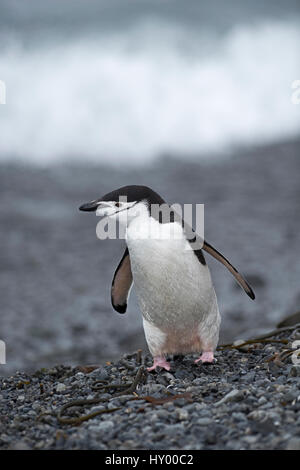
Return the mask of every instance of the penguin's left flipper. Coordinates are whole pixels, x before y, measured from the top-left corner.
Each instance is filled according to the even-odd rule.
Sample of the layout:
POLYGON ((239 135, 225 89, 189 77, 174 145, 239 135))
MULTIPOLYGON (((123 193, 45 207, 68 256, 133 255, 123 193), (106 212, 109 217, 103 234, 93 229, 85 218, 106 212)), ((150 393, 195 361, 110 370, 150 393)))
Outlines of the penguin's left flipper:
POLYGON ((253 300, 255 299, 255 295, 252 289, 245 279, 243 277, 231 263, 219 252, 211 245, 205 241, 204 241, 203 245, 203 249, 216 259, 226 266, 229 271, 230 271, 237 281, 241 286, 249 297, 253 300))
POLYGON ((111 300, 113 308, 118 312, 122 314, 126 312, 127 307, 127 303, 130 291, 133 283, 133 279, 132 275, 129 252, 127 246, 121 260, 115 272, 112 283, 111 292, 111 300))
POLYGON ((182 221, 184 230, 185 233, 189 242, 192 246, 196 242, 202 242, 202 249, 194 250, 194 252, 198 259, 201 264, 205 265, 206 263, 202 250, 204 250, 224 265, 229 270, 236 280, 244 290, 249 297, 253 300, 255 299, 255 295, 251 287, 244 278, 232 264, 218 251, 214 247, 197 235, 197 233, 184 221, 182 221), (195 238, 190 238, 191 234, 195 238))

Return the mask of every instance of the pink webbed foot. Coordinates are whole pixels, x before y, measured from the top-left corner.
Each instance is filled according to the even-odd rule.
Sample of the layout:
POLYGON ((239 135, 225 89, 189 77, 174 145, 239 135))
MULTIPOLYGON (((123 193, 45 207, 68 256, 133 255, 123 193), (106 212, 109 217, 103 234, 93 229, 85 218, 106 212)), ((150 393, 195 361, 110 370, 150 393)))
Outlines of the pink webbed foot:
POLYGON ((203 352, 199 359, 197 359, 193 362, 198 363, 200 360, 203 363, 212 363, 214 360, 214 355, 212 351, 207 351, 209 352, 203 352))
POLYGON ((152 366, 148 368, 147 369, 148 373, 149 372, 153 370, 156 370, 157 367, 161 367, 168 371, 170 370, 170 363, 167 362, 164 357, 158 356, 156 357, 154 357, 154 362, 152 366))

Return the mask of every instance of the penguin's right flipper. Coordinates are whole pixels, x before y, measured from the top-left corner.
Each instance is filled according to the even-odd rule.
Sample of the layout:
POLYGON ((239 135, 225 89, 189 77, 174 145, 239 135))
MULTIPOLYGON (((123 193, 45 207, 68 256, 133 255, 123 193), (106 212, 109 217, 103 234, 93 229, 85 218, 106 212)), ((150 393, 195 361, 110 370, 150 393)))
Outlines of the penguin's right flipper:
POLYGON ((127 246, 126 248, 124 254, 115 272, 112 283, 111 292, 111 299, 112 305, 115 310, 120 313, 125 313, 127 308, 127 303, 130 291, 133 283, 133 279, 132 275, 129 252, 127 246))

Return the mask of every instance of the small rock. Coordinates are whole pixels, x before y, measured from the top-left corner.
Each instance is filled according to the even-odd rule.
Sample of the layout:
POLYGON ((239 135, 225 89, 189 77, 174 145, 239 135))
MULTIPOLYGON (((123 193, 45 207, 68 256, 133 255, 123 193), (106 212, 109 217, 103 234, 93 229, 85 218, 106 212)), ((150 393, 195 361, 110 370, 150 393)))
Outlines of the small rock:
POLYGON ((207 381, 208 380, 207 377, 199 377, 193 380, 193 384, 196 385, 196 386, 205 384, 207 381))
POLYGON ((240 345, 245 343, 245 340, 243 339, 238 339, 233 342, 233 346, 240 346, 240 345))
POLYGON ((112 421, 108 420, 106 421, 100 422, 100 423, 96 425, 92 425, 88 428, 90 432, 95 434, 99 437, 102 437, 102 439, 105 435, 109 440, 109 437, 114 428, 114 424, 112 421))
POLYGON ((118 407, 116 403, 112 401, 113 402, 109 402, 107 405, 107 409, 113 409, 118 407))
POLYGON ((167 380, 172 381, 174 381, 174 375, 173 375, 169 372, 165 372, 162 374, 167 380))
POLYGON ((56 386, 56 392, 60 393, 61 392, 65 391, 67 387, 66 386, 66 385, 62 383, 58 383, 56 386))
POLYGON ((40 441, 35 444, 35 448, 38 449, 43 449, 45 445, 45 442, 42 440, 40 441))
POLYGON ((255 427, 257 432, 261 433, 262 434, 267 434, 274 433, 277 431, 276 426, 273 421, 272 419, 268 418, 262 421, 256 422, 255 427))
POLYGON ((245 436, 243 437, 243 441, 244 441, 249 444, 250 444, 250 445, 255 443, 257 440, 257 436, 251 435, 247 435, 249 436, 245 436))
POLYGON ((299 377, 300 375, 300 365, 293 365, 290 369, 289 375, 293 377, 299 377))
POLYGON ((263 396, 261 396, 258 401, 259 406, 260 405, 264 405, 263 404, 267 403, 267 399, 263 396))
POLYGON ((156 423, 158 419, 158 416, 156 412, 151 412, 147 414, 148 418, 151 423, 156 423))
POLYGON ((169 416, 169 414, 166 410, 162 409, 159 409, 157 412, 158 419, 159 418, 165 420, 167 420, 169 416))
POLYGON ((205 437, 205 442, 208 444, 212 445, 216 444, 217 440, 217 438, 216 434, 212 431, 211 432, 210 430, 206 432, 205 437))
POLYGON ((207 426, 213 423, 212 419, 208 418, 200 418, 196 421, 196 425, 197 424, 201 426, 207 426))
POLYGON ((289 403, 296 399, 298 394, 298 392, 295 392, 292 391, 285 393, 282 398, 281 401, 285 403, 289 403))
POLYGON ((32 409, 37 412, 41 410, 41 408, 40 404, 36 403, 33 403, 32 405, 32 409))
POLYGON ((184 430, 183 425, 178 423, 177 424, 167 425, 165 425, 164 429, 164 433, 171 438, 172 437, 174 438, 178 436, 179 435, 183 434, 184 430))
POLYGON ((176 370, 175 374, 174 374, 177 379, 188 379, 192 380, 194 376, 192 373, 185 369, 180 369, 176 370))
POLYGON ((239 412, 234 412, 233 411, 232 416, 235 421, 245 421, 247 419, 245 415, 243 413, 239 412))
POLYGON ((104 410, 105 408, 106 407, 102 405, 99 405, 91 407, 90 412, 92 413, 104 410))
POLYGON ((179 408, 176 413, 180 421, 183 421, 188 419, 189 415, 188 411, 187 410, 183 408, 179 408))
POLYGON ((177 407, 181 407, 185 406, 187 402, 185 398, 176 398, 174 401, 174 405, 177 407))
POLYGON ((231 391, 226 395, 219 401, 215 403, 215 406, 218 406, 224 403, 235 401, 237 401, 243 398, 244 397, 244 393, 241 391, 237 389, 234 389, 231 391))
POLYGON ((76 379, 78 379, 79 380, 84 378, 85 374, 84 374, 81 372, 77 372, 75 375, 76 379))
MULTIPOLYGON (((120 395, 122 396, 118 397, 118 402, 119 400, 120 404, 125 404, 131 397, 132 399, 132 395, 128 394, 129 395, 120 395)), ((109 394, 107 398, 110 398, 111 397, 109 394)))
POLYGON ((259 421, 263 419, 266 415, 266 412, 264 410, 258 409, 257 410, 253 410, 253 411, 249 413, 247 417, 255 421, 259 421))
MULTIPOLYGON (((238 339, 233 342, 233 346, 239 346, 245 343, 245 340, 241 339, 238 339)), ((247 352, 249 348, 249 345, 244 345, 246 346, 242 346, 238 348, 238 350, 243 352, 247 352)))
POLYGON ((91 372, 89 375, 98 380, 107 380, 109 378, 109 374, 108 373, 105 369, 106 368, 100 367, 91 372))

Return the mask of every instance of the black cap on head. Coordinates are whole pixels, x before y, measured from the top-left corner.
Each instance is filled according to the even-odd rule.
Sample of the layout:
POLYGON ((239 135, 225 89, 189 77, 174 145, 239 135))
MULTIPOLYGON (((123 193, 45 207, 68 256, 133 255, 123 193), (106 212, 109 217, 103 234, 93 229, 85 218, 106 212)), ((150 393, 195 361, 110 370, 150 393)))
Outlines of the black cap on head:
POLYGON ((97 209, 99 202, 104 201, 113 201, 118 202, 121 197, 127 197, 127 202, 146 201, 148 205, 155 204, 164 204, 165 202, 157 193, 150 188, 146 186, 132 185, 122 187, 111 192, 96 200, 84 204, 79 207, 79 210, 86 211, 94 211, 97 209))

